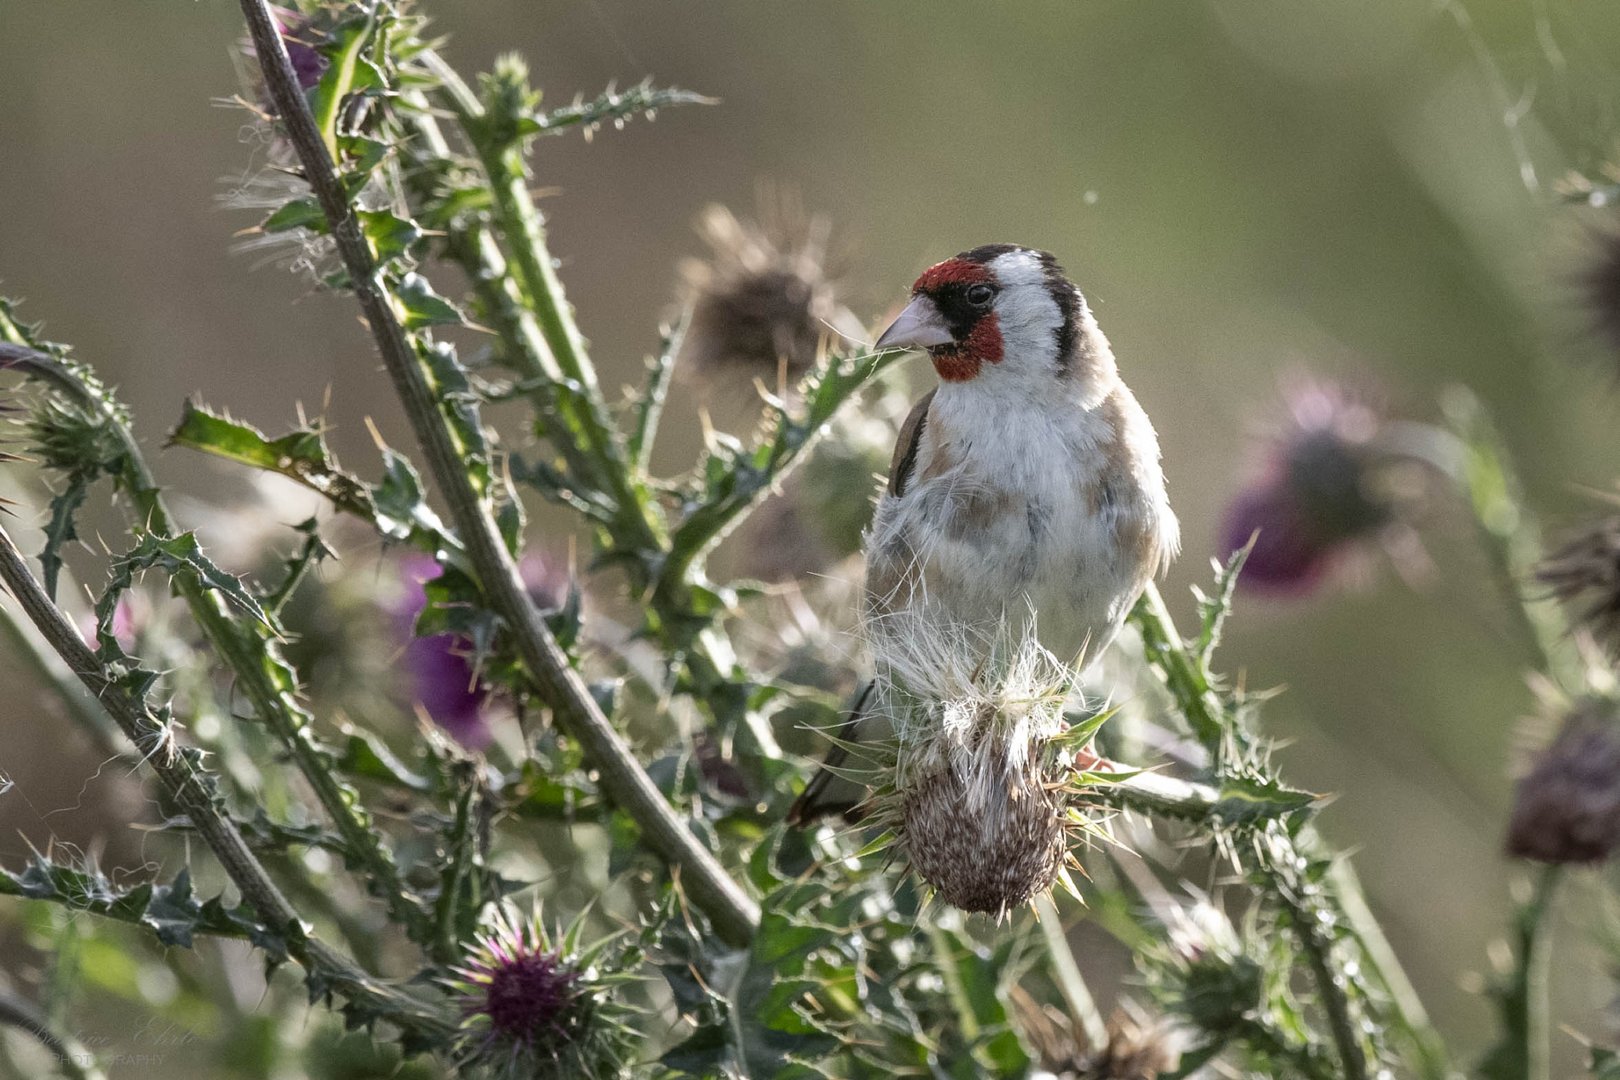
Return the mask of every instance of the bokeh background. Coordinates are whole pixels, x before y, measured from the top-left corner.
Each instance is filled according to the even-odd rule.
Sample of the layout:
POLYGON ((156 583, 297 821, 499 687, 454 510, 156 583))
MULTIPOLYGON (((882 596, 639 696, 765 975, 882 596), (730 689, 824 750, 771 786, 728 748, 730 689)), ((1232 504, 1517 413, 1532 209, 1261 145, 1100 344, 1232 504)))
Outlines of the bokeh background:
MULTIPOLYGON (((543 141, 536 157, 556 253, 607 385, 634 380, 674 300, 677 261, 702 250, 691 223, 714 200, 749 214, 764 182, 831 216, 850 307, 875 321, 925 265, 974 244, 1007 239, 1052 249, 1086 292, 1159 431, 1187 546, 1167 591, 1178 613, 1215 552, 1221 511, 1254 458, 1253 434, 1276 410, 1278 373, 1310 369, 1373 387, 1399 412, 1429 418, 1441 387, 1463 381, 1483 397, 1517 456, 1531 504, 1556 531, 1620 474, 1620 370, 1587 331, 1578 283, 1611 215, 1564 204, 1557 187, 1570 171, 1598 173, 1620 134, 1620 8, 1604 0, 1051 2, 1023 4, 589 0, 426 4, 464 71, 513 48, 526 53, 550 104, 650 75, 720 98, 719 108, 677 110, 623 132, 543 141)), ((0 288, 121 388, 164 478, 210 500, 235 497, 242 475, 158 446, 188 393, 274 431, 294 422, 296 401, 329 416, 340 456, 369 462, 368 417, 396 444, 410 444, 351 304, 232 250, 234 233, 255 221, 220 201, 264 166, 234 95, 239 14, 234 3, 0 2, 0 288)), ((1361 585, 1288 601, 1244 601, 1230 627, 1224 663, 1254 686, 1288 687, 1267 713, 1290 777, 1339 797, 1323 818, 1328 837, 1348 850, 1437 1021, 1466 1051, 1483 1045, 1489 1015, 1466 974, 1486 969, 1517 874, 1499 854, 1517 722, 1535 708, 1517 645, 1463 520, 1438 508, 1423 535, 1434 570, 1412 583, 1376 563, 1361 585)), ((119 778, 63 762, 61 726, 33 691, 0 694, 0 768, 18 787, 0 803, 0 859, 56 833, 85 844, 120 821, 119 778)), ((1588 943, 1603 915, 1575 887, 1560 932, 1559 1015, 1590 1027, 1607 999, 1606 954, 1588 943)), ((659 451, 671 471, 693 459, 700 437, 690 394, 677 400, 659 451)), ((15 686, 18 670, 0 654, 0 686, 15 686)))

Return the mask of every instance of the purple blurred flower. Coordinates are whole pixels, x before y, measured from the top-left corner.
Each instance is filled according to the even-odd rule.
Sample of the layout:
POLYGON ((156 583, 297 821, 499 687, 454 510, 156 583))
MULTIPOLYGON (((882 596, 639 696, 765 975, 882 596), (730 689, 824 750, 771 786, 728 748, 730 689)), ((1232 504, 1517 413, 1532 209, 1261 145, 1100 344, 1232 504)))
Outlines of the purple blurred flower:
MULTIPOLYGON (((406 589, 393 611, 397 635, 405 643, 401 660, 410 680, 412 699, 438 725, 469 750, 483 750, 494 737, 490 725, 490 692, 481 683, 470 659, 469 643, 453 633, 414 636, 414 627, 427 603, 425 585, 443 572, 434 559, 413 553, 401 560, 400 575, 406 589)), ((532 598, 543 610, 559 607, 567 593, 567 581, 538 556, 525 557, 521 569, 532 598)))
MULTIPOLYGON (((146 621, 144 600, 132 599, 139 594, 125 592, 117 601, 113 612, 112 629, 114 638, 125 652, 131 652, 135 649, 139 630, 146 621)), ((98 623, 94 612, 84 616, 80 624, 81 634, 90 648, 98 648, 98 623)))
POLYGON ((272 11, 293 68, 301 88, 307 91, 318 84, 328 65, 328 60, 311 43, 305 32, 309 29, 310 19, 299 11, 275 6, 272 11))
POLYGON ((1374 443, 1382 420, 1374 409, 1330 382, 1301 381, 1284 389, 1291 419, 1285 432, 1275 440, 1257 477, 1235 497, 1227 512, 1222 532, 1222 552, 1235 552, 1255 537, 1254 545, 1238 582, 1247 588, 1283 594, 1302 594, 1320 584, 1333 568, 1365 542, 1375 538, 1397 518, 1394 502, 1373 480, 1381 455, 1374 443))

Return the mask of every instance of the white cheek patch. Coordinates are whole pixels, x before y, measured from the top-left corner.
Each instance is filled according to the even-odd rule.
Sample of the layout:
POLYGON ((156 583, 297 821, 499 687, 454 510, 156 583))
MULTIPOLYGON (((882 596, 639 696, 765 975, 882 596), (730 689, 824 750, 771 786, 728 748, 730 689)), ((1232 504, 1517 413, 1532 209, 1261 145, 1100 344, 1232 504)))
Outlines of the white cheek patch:
POLYGON ((1064 320, 1063 313, 1049 291, 1047 272, 1040 260, 1031 252, 1015 251, 996 257, 987 265, 1001 287, 995 308, 1004 344, 1004 362, 1001 366, 1026 370, 1053 367, 1057 364, 1057 339, 1064 320))

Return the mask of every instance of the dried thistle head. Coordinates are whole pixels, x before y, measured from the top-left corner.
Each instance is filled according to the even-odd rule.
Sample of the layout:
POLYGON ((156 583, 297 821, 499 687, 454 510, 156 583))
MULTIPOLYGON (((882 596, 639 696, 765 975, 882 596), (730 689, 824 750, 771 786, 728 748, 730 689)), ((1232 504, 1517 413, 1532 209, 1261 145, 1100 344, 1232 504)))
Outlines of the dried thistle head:
POLYGON ((1180 1054, 1176 1038, 1167 1025, 1148 1016, 1142 1008, 1127 1000, 1106 1020, 1106 1040, 1100 1045, 1094 1045, 1081 1024, 1052 1008, 1039 1006, 1026 996, 1014 996, 1014 1002, 1019 1014, 1020 1024, 1038 1053, 1043 1074, 1059 1080, 1154 1080, 1178 1067, 1180 1054))
POLYGON ((1505 844, 1508 854, 1545 863, 1594 863, 1608 858, 1620 845, 1620 708, 1613 701, 1588 698, 1571 707, 1552 743, 1535 758, 1528 772, 1518 781, 1505 844))
POLYGON ((1153 1080, 1177 1067, 1180 1056, 1168 1030, 1161 1025, 1122 1009, 1116 1011, 1107 1022, 1108 1041, 1101 1047, 1093 1048, 1080 1058, 1072 1075, 1075 1080, 1153 1080))
POLYGON ((1589 312, 1592 328, 1600 335, 1611 350, 1620 353, 1620 231, 1610 230, 1597 236, 1595 250, 1579 279, 1579 285, 1589 312))
POLYGON ((1582 532, 1572 536, 1547 556, 1536 569, 1536 580, 1549 587, 1561 602, 1578 610, 1580 623, 1611 656, 1620 658, 1620 516, 1610 516, 1592 523, 1582 532))
POLYGON ((682 369, 711 386, 733 385, 750 395, 757 380, 774 389, 781 372, 793 383, 817 364, 824 342, 839 346, 861 339, 863 326, 842 303, 837 285, 826 269, 828 222, 822 217, 805 218, 801 210, 783 204, 762 224, 741 220, 724 206, 710 205, 700 217, 697 230, 712 250, 708 258, 686 260, 681 267, 683 301, 692 312, 676 361, 682 369))
POLYGON ((894 830, 898 848, 914 871, 947 902, 961 910, 1002 916, 1048 890, 1059 880, 1077 834, 1101 832, 1076 806, 1075 769, 1063 711, 1077 674, 1046 651, 1021 623, 1016 633, 1004 627, 986 641, 966 630, 941 629, 937 623, 919 618, 902 629, 890 624, 873 641, 878 673, 878 710, 895 728, 874 784, 872 823, 894 830))

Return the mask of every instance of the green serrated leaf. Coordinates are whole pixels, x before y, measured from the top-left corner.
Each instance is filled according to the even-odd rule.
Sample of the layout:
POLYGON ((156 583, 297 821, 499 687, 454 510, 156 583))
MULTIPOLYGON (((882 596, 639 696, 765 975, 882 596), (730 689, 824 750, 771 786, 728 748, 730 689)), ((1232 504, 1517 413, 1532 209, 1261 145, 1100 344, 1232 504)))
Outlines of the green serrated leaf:
MULTIPOLYGON (((193 573, 207 590, 216 592, 232 605, 249 615, 267 629, 275 627, 271 618, 239 578, 221 569, 203 554, 195 533, 187 532, 169 538, 150 533, 142 535, 136 547, 115 564, 115 582, 125 587, 135 573, 148 569, 160 569, 172 576, 182 573, 193 573)), ((113 637, 112 622, 117 599, 124 587, 109 588, 97 605, 98 618, 102 621, 97 631, 104 641, 113 637)))
POLYGON ((338 121, 345 98, 359 89, 384 85, 385 81, 374 65, 362 62, 362 53, 375 33, 377 22, 374 15, 369 14, 362 20, 351 20, 336 29, 322 50, 331 62, 309 95, 311 109, 329 153, 335 162, 339 159, 338 121))
POLYGON ((438 325, 460 325, 465 319, 457 307, 434 290, 430 282, 421 275, 413 272, 405 274, 391 292, 397 314, 405 328, 411 330, 438 325))
POLYGON ((283 205, 269 216, 260 226, 265 233, 276 233, 301 228, 323 235, 327 230, 326 218, 318 202, 311 197, 293 200, 283 205))
POLYGON ((77 471, 70 476, 65 487, 50 499, 50 517, 45 530, 45 544, 40 554, 43 583, 46 593, 51 599, 55 599, 59 576, 63 564, 62 553, 66 545, 78 539, 74 520, 74 516, 87 496, 93 477, 77 471))
POLYGON ((1199 590, 1193 589, 1198 605, 1200 631, 1192 650, 1201 668, 1207 673, 1214 650, 1219 642, 1221 630, 1231 609, 1239 574, 1253 547, 1253 538, 1241 548, 1232 554, 1224 566, 1218 568, 1213 593, 1207 596, 1199 590))
POLYGON ((374 260, 380 266, 406 255, 422 238, 422 231, 414 221, 403 219, 386 211, 370 211, 362 210, 355 213, 363 232, 370 246, 374 260))
POLYGON ((1288 788, 1275 779, 1233 778, 1224 779, 1219 788, 1219 795, 1211 811, 1214 816, 1232 825, 1253 825, 1266 820, 1280 818, 1304 809, 1316 802, 1319 797, 1311 793, 1288 788))
POLYGON ((346 773, 356 777, 383 782, 425 794, 434 791, 434 784, 426 777, 411 770, 373 733, 351 729, 346 733, 347 737, 337 758, 339 766, 346 773))

